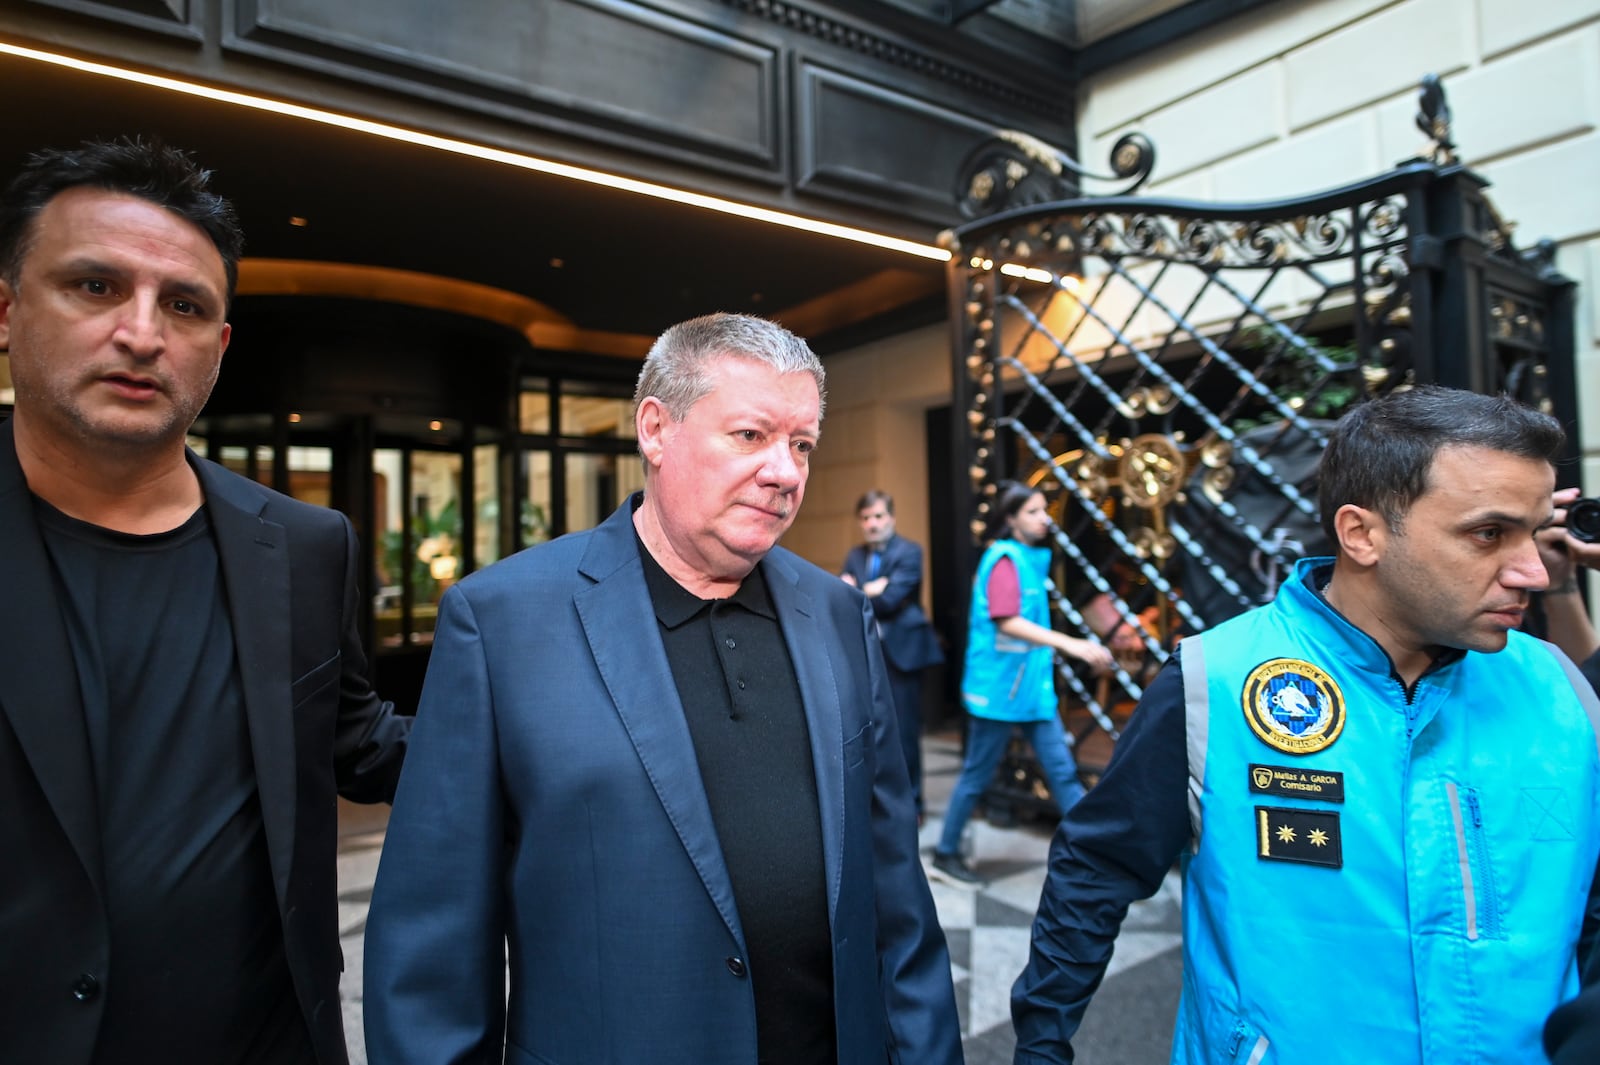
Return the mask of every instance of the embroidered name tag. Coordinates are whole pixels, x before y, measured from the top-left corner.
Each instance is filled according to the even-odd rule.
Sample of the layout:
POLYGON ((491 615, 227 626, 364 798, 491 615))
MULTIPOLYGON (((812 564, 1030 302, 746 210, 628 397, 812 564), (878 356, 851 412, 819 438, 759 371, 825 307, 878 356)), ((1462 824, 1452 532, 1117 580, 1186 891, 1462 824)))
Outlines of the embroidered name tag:
POLYGON ((1342 844, 1338 812, 1330 811, 1257 806, 1255 810, 1258 841, 1258 857, 1262 859, 1319 865, 1337 869, 1342 867, 1342 844))
POLYGON ((1283 766, 1251 764, 1249 768, 1249 790, 1253 793, 1320 800, 1337 803, 1344 803, 1343 772, 1306 770, 1283 766))

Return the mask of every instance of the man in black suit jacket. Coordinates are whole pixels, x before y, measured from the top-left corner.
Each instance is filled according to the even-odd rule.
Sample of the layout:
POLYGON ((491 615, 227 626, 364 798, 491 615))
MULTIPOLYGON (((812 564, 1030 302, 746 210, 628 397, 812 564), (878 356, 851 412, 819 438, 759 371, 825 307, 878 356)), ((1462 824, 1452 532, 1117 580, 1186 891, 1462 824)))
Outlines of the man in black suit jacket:
POLYGON ((864 592, 871 604, 889 671, 900 736, 919 817, 922 811, 921 728, 922 670, 944 661, 936 633, 921 607, 922 548, 895 533, 894 501, 887 491, 870 490, 858 500, 856 512, 865 542, 849 550, 840 577, 864 592))
POLYGON ((0 202, 0 348, 9 349, 16 408, 0 432, 0 854, 0 1056, 9 1065, 170 1062, 343 1064, 346 1060, 338 992, 335 790, 359 802, 391 800, 410 725, 369 689, 357 628, 357 541, 344 516, 273 493, 189 453, 184 436, 209 395, 231 332, 226 320, 242 241, 231 210, 184 153, 128 140, 33 155, 0 202))

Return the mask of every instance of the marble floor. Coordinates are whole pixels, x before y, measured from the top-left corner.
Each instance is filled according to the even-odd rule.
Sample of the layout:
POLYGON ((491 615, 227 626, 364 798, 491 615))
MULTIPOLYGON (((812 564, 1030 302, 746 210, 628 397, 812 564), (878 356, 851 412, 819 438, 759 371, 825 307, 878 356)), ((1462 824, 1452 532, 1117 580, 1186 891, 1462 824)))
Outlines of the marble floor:
MULTIPOLYGON (((1043 881, 1050 832, 1037 824, 999 828, 975 817, 970 826, 970 858, 989 883, 980 891, 953 887, 935 879, 929 881, 949 944, 968 1065, 1009 1065, 1014 1047, 1008 1007, 1010 984, 1026 962, 1030 926, 1043 881)), ((1165 1065, 1181 975, 1177 876, 1173 874, 1153 899, 1132 906, 1107 975, 1075 1043, 1079 1065, 1165 1065)), ((346 964, 342 1002, 353 1065, 367 1065, 361 1031, 362 956, 366 913, 381 851, 387 809, 340 804, 339 922, 346 964)), ((921 836, 925 854, 931 851, 942 824, 940 816, 960 766, 959 738, 952 734, 927 736, 924 743, 926 805, 929 811, 921 836)))

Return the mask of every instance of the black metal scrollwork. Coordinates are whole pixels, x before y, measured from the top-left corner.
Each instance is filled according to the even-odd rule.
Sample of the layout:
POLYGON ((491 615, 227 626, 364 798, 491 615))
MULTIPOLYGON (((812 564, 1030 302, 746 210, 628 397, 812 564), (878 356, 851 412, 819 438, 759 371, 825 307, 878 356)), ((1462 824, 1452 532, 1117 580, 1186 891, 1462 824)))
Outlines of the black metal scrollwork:
POLYGON ((1013 208, 1069 199, 1078 194, 1078 178, 1126 184, 1109 194, 1122 195, 1132 193, 1147 180, 1154 167, 1155 151, 1149 139, 1138 133, 1125 134, 1115 142, 1110 153, 1111 175, 1104 175, 1086 169, 1065 152, 1030 135, 1014 130, 1001 130, 969 152, 958 169, 955 196, 962 215, 970 220, 1013 208))

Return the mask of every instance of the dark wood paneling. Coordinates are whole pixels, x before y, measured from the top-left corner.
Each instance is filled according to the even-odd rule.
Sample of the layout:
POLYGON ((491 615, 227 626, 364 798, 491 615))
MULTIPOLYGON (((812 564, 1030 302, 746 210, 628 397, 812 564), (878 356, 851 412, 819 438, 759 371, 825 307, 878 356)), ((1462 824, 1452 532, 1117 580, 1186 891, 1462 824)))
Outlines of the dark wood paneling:
POLYGON ((961 158, 995 129, 993 123, 952 108, 806 62, 798 63, 797 188, 809 192, 842 195, 896 204, 908 213, 943 225, 957 218, 952 186, 961 158))
POLYGON ((192 3, 188 0, 27 0, 37 6, 85 15, 198 42, 202 39, 202 32, 195 23, 192 3))
POLYGON ((485 0, 464 4, 419 0, 239 0, 233 5, 224 46, 401 91, 503 113, 521 106, 521 117, 540 125, 559 119, 561 129, 614 130, 773 170, 781 166, 778 56, 775 47, 621 0, 485 0))

